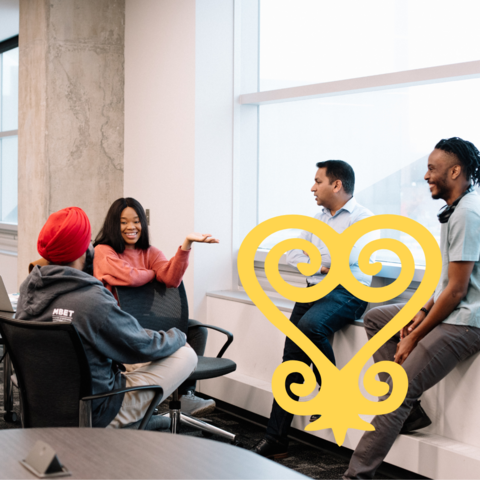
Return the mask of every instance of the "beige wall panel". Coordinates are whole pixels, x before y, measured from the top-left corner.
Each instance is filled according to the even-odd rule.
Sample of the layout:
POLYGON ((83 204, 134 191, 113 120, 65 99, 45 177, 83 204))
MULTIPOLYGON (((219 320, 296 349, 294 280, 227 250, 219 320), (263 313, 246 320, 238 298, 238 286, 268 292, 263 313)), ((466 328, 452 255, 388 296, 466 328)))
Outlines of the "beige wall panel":
MULTIPOLYGON (((194 231, 195 149, 195 0, 126 0, 125 83, 125 197, 135 197, 144 207, 150 209, 150 227, 151 243, 163 251, 168 258, 173 256, 187 234, 194 231)), ((191 308, 193 304, 193 272, 196 244, 190 257, 190 265, 184 277, 185 285, 191 308)))

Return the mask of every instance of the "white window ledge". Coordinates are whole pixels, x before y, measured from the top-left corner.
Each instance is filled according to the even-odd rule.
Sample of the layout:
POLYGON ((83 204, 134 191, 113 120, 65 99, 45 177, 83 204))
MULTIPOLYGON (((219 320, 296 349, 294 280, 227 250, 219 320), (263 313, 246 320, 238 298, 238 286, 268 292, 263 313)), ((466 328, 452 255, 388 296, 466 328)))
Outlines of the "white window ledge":
MULTIPOLYGON (((380 278, 394 279, 398 278, 401 270, 401 264, 384 261, 382 261, 382 268, 380 272, 375 276, 380 278)), ((413 282, 421 282, 425 271, 425 266, 416 266, 414 275, 413 282)), ((264 263, 266 257, 269 251, 265 249, 258 249, 254 261, 264 263)), ((286 257, 285 253, 281 258, 279 264, 281 270, 287 270, 291 269, 291 273, 295 271, 287 264, 286 257)))
MULTIPOLYGON (((242 303, 254 306, 254 302, 249 298, 246 292, 242 291, 223 290, 221 291, 217 291, 207 292, 206 295, 208 297, 220 299, 235 302, 242 303)), ((279 310, 289 313, 293 311, 294 302, 281 298, 274 297, 269 295, 270 299, 279 310)), ((363 320, 355 320, 352 324, 363 327, 363 320)))

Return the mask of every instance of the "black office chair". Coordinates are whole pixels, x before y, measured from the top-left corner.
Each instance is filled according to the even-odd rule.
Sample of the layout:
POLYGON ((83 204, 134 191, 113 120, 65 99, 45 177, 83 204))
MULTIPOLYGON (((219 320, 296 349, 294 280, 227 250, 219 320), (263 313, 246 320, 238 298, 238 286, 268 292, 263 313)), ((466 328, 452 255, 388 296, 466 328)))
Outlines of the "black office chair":
POLYGON ((13 409, 13 387, 16 382, 16 378, 12 373, 11 364, 3 338, 0 335, 0 344, 3 348, 2 349, 2 356, 0 359, 0 361, 3 361, 3 369, 4 387, 3 392, 4 414, 4 420, 7 422, 17 422, 18 418, 17 414, 13 409))
MULTIPOLYGON (((168 288, 162 283, 155 281, 140 287, 116 287, 117 297, 121 308, 136 318, 143 327, 158 331, 162 330, 166 331, 174 326, 187 334, 188 327, 188 304, 183 283, 177 288, 168 288)), ((195 380, 203 380, 223 376, 236 370, 236 365, 232 360, 221 358, 233 340, 233 335, 224 329, 210 325, 203 324, 189 328, 198 328, 202 327, 219 331, 227 336, 227 340, 216 357, 199 356, 196 369, 188 379, 195 380)), ((179 433, 180 424, 185 424, 200 430, 207 436, 215 434, 227 439, 232 443, 236 443, 237 439, 236 435, 181 412, 181 406, 177 389, 173 395, 173 400, 169 406, 169 413, 171 420, 171 433, 179 433)))
POLYGON ((20 394, 22 427, 27 428, 56 427, 92 427, 92 400, 137 390, 154 390, 154 398, 138 428, 145 429, 155 409, 164 394, 161 386, 154 385, 120 389, 92 396, 92 383, 90 369, 84 348, 78 332, 72 323, 26 321, 0 318, 0 330, 10 356, 16 374, 20 394))

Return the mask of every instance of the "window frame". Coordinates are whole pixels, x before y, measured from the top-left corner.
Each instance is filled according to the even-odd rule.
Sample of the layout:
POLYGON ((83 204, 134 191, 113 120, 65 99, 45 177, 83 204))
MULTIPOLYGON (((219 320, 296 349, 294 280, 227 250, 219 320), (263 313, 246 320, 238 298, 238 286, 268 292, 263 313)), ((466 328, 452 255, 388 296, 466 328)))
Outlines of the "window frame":
MULTIPOLYGON (((16 252, 18 243, 18 224, 5 223, 0 221, 0 253, 5 254, 13 254, 16 252)), ((0 55, 8 51, 19 47, 19 35, 15 36, 0 42, 0 55)), ((18 128, 17 130, 1 131, 0 129, 0 139, 16 136, 18 137, 18 128)), ((1 87, 1 78, 0 80, 0 89, 1 87)))
MULTIPOLYGON (((264 91, 260 91, 259 65, 260 53, 260 0, 250 0, 242 2, 235 2, 234 83, 235 108, 234 113, 234 242, 233 246, 235 262, 242 239, 258 224, 259 119, 259 106, 269 104, 296 101, 415 86, 480 78, 480 60, 400 71, 395 72, 264 91), (249 199, 245 192, 251 193, 249 199)), ((398 278, 401 268, 400 263, 382 261, 382 271, 376 276, 388 279, 398 278)), ((259 248, 255 257, 256 268, 261 272, 268 249, 259 248)), ((304 279, 300 273, 294 273, 288 265, 284 255, 280 261, 279 271, 304 279)), ((421 282, 425 270, 424 266, 416 265, 414 281, 421 282)), ((237 284, 241 289, 241 284, 239 280, 237 284)))

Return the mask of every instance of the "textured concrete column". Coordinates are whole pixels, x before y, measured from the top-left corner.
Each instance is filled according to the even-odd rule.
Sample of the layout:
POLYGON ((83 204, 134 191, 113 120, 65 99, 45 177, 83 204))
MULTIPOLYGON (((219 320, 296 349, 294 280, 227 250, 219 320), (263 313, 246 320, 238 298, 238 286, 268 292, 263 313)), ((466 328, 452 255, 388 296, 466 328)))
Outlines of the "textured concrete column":
POLYGON ((50 213, 69 206, 79 206, 87 212, 92 224, 92 234, 96 235, 112 201, 123 195, 124 65, 124 34, 125 0, 20 0, 19 138, 19 235, 18 280, 22 281, 26 277, 28 263, 39 257, 36 248, 37 235, 50 213))

